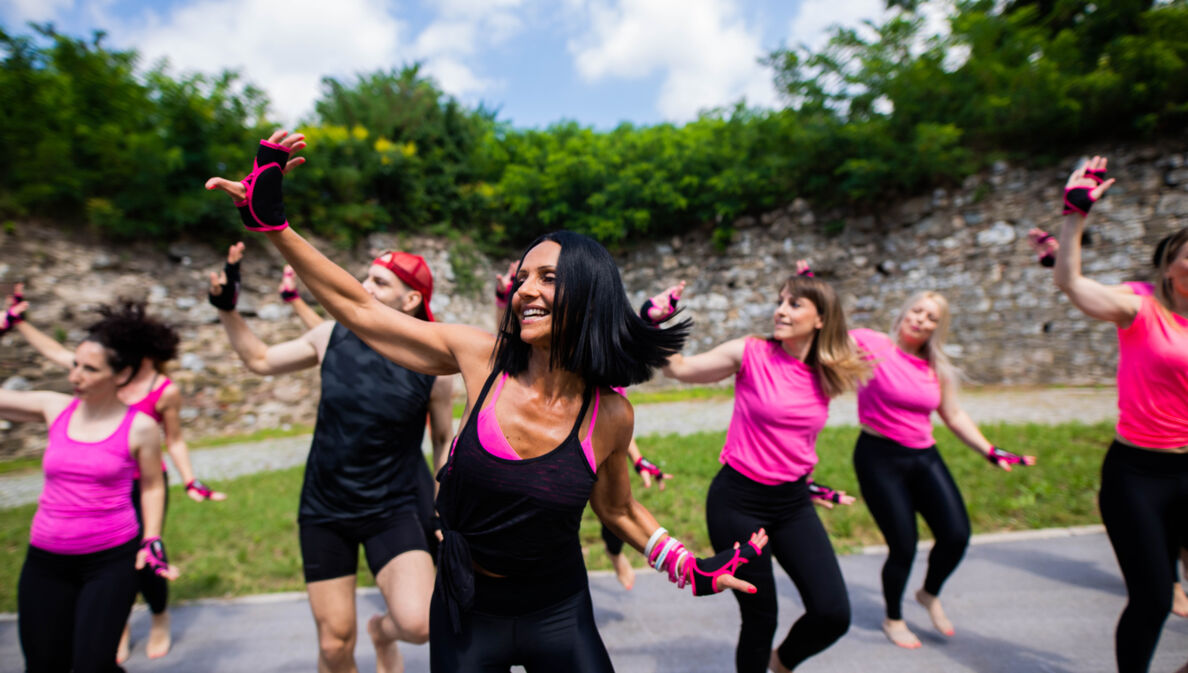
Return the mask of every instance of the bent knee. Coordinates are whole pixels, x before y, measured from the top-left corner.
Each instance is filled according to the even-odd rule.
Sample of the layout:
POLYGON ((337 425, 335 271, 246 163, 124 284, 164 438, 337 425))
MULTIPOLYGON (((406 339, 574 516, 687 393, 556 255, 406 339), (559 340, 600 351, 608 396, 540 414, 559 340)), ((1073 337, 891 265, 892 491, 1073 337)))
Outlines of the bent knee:
POLYGON ((338 662, 353 655, 356 637, 354 630, 338 630, 322 629, 319 635, 319 652, 322 658, 328 662, 338 662))
POLYGON ((414 644, 422 644, 429 641, 429 622, 428 615, 424 614, 414 618, 405 618, 396 622, 402 640, 414 644))
POLYGON ((839 604, 815 611, 811 615, 814 623, 821 633, 836 640, 847 632, 851 623, 851 612, 848 602, 839 604))

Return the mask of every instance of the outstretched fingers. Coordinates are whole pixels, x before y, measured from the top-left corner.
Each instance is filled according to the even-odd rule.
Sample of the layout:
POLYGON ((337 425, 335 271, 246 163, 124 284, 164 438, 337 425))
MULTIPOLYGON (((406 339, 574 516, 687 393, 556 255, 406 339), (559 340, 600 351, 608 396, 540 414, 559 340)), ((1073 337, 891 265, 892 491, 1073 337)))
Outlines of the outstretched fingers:
POLYGON ((241 241, 231 245, 228 249, 227 260, 227 264, 236 264, 242 261, 244 256, 245 244, 241 241))
POLYGON ((241 181, 233 181, 220 177, 212 177, 206 181, 205 186, 207 190, 217 190, 222 191, 227 194, 236 202, 241 202, 245 199, 247 194, 246 188, 241 181))
POLYGON ((226 272, 220 271, 218 272, 210 272, 209 277, 210 282, 209 291, 210 295, 219 296, 222 292, 227 283, 226 272))
POLYGON ((1090 192, 1091 197, 1095 201, 1099 199, 1116 181, 1114 178, 1109 178, 1095 187, 1090 192))

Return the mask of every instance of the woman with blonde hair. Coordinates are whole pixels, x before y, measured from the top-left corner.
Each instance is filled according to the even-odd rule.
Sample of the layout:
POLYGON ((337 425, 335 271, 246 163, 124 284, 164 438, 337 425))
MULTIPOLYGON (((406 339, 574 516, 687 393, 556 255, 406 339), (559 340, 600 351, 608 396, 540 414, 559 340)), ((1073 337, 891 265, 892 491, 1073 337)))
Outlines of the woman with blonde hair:
POLYGON ((964 501, 935 444, 930 416, 935 410, 949 429, 963 442, 986 457, 991 464, 1009 471, 1014 464, 1033 465, 1034 457, 1013 454, 991 444, 957 401, 957 373, 943 350, 951 320, 948 302, 940 293, 924 290, 908 298, 893 324, 890 335, 867 329, 855 329, 849 334, 871 363, 873 375, 858 392, 858 414, 862 431, 857 441, 853 458, 862 496, 890 549, 881 573, 886 610, 882 629, 894 645, 910 649, 921 647, 920 641, 907 626, 902 615, 902 597, 916 551, 918 537, 916 514, 922 515, 935 538, 923 587, 915 594, 938 631, 949 637, 955 632, 938 599, 942 586, 962 559, 970 538, 970 524, 964 501))
POLYGON ((710 486, 706 504, 708 531, 715 550, 726 550, 744 531, 765 528, 772 552, 738 569, 735 575, 759 588, 757 593, 734 592, 743 620, 736 652, 736 669, 741 673, 792 670, 813 655, 826 649, 848 630, 851 615, 847 592, 829 537, 811 505, 815 500, 830 508, 834 503, 851 504, 855 499, 812 482, 811 472, 818 461, 815 439, 827 420, 830 399, 857 386, 869 369, 852 347, 838 298, 830 285, 810 276, 794 275, 781 284, 774 312, 772 336, 765 338, 750 336, 728 341, 706 352, 692 356, 672 355, 663 371, 667 376, 691 383, 708 383, 735 376, 735 404, 720 462, 724 465, 710 486), (771 556, 780 563, 800 591, 806 610, 776 650, 771 649, 777 626, 777 598, 771 556))

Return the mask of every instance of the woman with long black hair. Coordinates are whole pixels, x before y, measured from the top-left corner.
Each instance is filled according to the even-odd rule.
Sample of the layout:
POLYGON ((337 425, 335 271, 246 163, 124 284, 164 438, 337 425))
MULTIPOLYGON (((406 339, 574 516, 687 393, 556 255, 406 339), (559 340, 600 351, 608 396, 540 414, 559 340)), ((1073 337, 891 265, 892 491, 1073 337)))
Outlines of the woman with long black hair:
POLYGON ((679 585, 703 594, 729 588, 754 592, 754 587, 731 576, 735 568, 758 557, 767 539, 760 530, 745 544, 710 559, 696 559, 631 497, 625 454, 634 427, 631 404, 609 388, 642 382, 684 343, 688 323, 661 330, 647 324, 630 307, 613 259, 601 245, 583 235, 556 231, 533 242, 521 258, 507 310, 496 337, 472 327, 418 321, 378 303, 357 282, 288 227, 281 196, 282 175, 298 163, 289 153, 304 146, 301 136, 280 131, 262 144, 252 173, 241 182, 212 178, 206 186, 232 195, 248 228, 264 231, 326 310, 384 356, 411 369, 435 375, 462 373, 470 412, 441 472, 437 506, 443 531, 430 618, 431 667, 435 672, 504 671, 519 663, 529 671, 611 671, 610 658, 596 630, 578 532, 582 511, 589 500, 597 516, 679 585))

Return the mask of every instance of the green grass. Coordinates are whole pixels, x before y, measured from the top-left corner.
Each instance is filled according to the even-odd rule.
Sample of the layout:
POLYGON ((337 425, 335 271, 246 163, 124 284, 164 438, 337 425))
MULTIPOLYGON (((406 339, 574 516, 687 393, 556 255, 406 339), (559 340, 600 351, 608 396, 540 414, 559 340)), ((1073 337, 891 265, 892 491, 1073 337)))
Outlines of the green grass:
POLYGON ((41 468, 41 457, 24 457, 0 461, 0 475, 39 471, 41 468))
MULTIPOLYGON (((171 490, 166 536, 171 557, 185 572, 170 590, 176 600, 229 596, 303 589, 295 516, 301 484, 301 467, 218 483, 230 496, 224 503, 193 503, 177 487, 171 490)), ((1095 500, 1102 457, 1114 431, 1110 423, 1093 425, 1071 424, 1052 426, 1007 424, 981 426, 988 437, 1005 448, 1038 456, 1039 466, 1006 473, 993 467, 942 429, 937 433, 941 451, 964 496, 975 532, 1026 529, 1099 523, 1095 500)), ((675 476, 663 491, 641 488, 635 480, 635 496, 675 535, 700 554, 709 550, 704 517, 705 494, 720 466, 717 460, 724 438, 724 432, 677 436, 652 436, 638 439, 643 453, 675 476)), ((29 525, 35 505, 0 511, 0 611, 15 611, 17 580, 28 539, 29 525)), ((819 464, 815 472, 816 480, 857 495, 851 457, 856 428, 826 428, 818 440, 819 464)), ((840 553, 883 542, 862 500, 852 506, 818 511, 840 553)), ((609 569, 596 518, 587 510, 580 532, 591 569, 609 569)), ((360 585, 372 582, 368 572, 359 573, 360 585)), ((639 556, 631 551, 635 566, 643 566, 639 556)), ((928 537, 926 527, 921 525, 922 537, 928 537)))
POLYGON ((314 426, 305 424, 292 424, 284 428, 265 428, 248 433, 198 438, 187 442, 188 448, 206 448, 261 441, 265 440, 311 434, 314 426))

